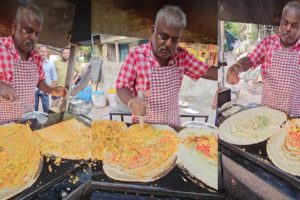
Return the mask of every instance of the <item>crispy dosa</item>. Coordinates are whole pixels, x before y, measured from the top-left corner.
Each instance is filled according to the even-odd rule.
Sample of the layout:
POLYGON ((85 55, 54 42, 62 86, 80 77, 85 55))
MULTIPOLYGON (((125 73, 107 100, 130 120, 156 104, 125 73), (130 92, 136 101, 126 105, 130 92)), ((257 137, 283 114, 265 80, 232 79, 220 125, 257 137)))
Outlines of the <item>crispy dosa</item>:
POLYGON ((91 129, 75 119, 70 119, 48 127, 35 131, 37 138, 38 143, 43 155, 60 157, 67 159, 90 159, 91 155, 90 145, 91 129))
POLYGON ((194 182, 195 178, 203 183, 207 186, 216 190, 218 189, 218 151, 217 130, 205 127, 199 128, 186 128, 179 132, 178 135, 180 139, 179 149, 177 155, 177 164, 183 171, 183 172, 187 173, 189 178, 194 182))
POLYGON ((105 152, 103 164, 103 169, 106 175, 115 180, 134 182, 148 182, 156 180, 167 174, 175 166, 176 154, 178 146, 178 139, 175 130, 168 126, 162 125, 153 125, 145 124, 143 129, 138 125, 133 125, 121 133, 110 150, 105 152))
POLYGON ((288 122, 287 122, 285 126, 278 131, 278 133, 270 138, 267 144, 267 152, 270 159, 275 165, 284 171, 294 175, 300 176, 300 119, 294 119, 288 122))
POLYGON ((103 160, 104 153, 106 149, 110 149, 111 145, 115 143, 116 138, 119 136, 120 132, 126 129, 127 129, 126 123, 122 122, 107 120, 100 120, 98 121, 93 121, 91 125, 92 133, 91 147, 92 155, 92 159, 95 160, 103 160))
POLYGON ((0 195, 1 199, 5 199, 9 198, 26 189, 32 185, 36 180, 41 172, 43 160, 37 145, 34 141, 33 134, 29 126, 20 124, 11 124, 7 125, 0 126, 0 195))
POLYGON ((256 107, 258 108, 249 109, 238 113, 225 120, 219 127, 219 138, 229 143, 240 145, 246 145, 255 144, 263 141, 267 139, 277 132, 278 128, 287 120, 286 114, 280 111, 266 107, 256 107))

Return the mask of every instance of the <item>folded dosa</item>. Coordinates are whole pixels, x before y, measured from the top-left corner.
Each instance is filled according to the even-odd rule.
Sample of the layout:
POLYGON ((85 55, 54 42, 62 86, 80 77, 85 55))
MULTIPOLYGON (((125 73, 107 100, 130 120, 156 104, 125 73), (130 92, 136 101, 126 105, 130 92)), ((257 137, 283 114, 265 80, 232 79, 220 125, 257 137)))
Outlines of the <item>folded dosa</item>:
POLYGON ((204 127, 199 128, 186 128, 178 133, 180 140, 179 149, 177 155, 177 163, 180 168, 193 180, 197 179, 206 185, 216 190, 218 189, 218 151, 217 130, 204 127))
POLYGON ((44 155, 47 155, 59 157, 67 159, 89 159, 91 156, 91 152, 90 148, 91 144, 91 129, 75 119, 70 119, 36 131, 38 143, 41 150, 44 155))
POLYGON ((11 197, 31 186, 35 182, 39 175, 41 171, 42 167, 42 157, 33 136, 33 134, 29 126, 20 124, 9 124, 0 126, 0 195, 1 199, 6 199, 11 197))

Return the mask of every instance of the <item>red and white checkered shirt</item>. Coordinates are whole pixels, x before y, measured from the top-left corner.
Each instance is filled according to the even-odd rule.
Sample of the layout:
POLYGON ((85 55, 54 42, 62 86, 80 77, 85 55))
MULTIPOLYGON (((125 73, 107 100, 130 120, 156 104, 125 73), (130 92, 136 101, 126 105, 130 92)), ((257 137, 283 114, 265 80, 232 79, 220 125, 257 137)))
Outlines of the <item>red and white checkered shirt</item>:
MULTIPOLYGON (((247 56, 250 60, 251 63, 254 68, 260 65, 261 63, 261 68, 262 78, 264 79, 266 75, 267 72, 267 68, 271 66, 272 60, 273 55, 275 51, 282 48, 281 44, 280 43, 280 36, 281 35, 277 34, 268 37, 264 39, 258 44, 254 50, 247 55, 247 56)), ((300 39, 298 39, 297 43, 289 50, 293 52, 297 51, 300 52, 300 39)), ((290 61, 287 57, 285 61, 288 66, 290 61)), ((298 60, 299 62, 300 65, 300 56, 298 60)))
MULTIPOLYGON (((150 77, 151 69, 155 67, 160 67, 153 54, 151 42, 141 45, 135 48, 130 51, 122 66, 117 79, 116 84, 116 88, 128 88, 132 93, 135 97, 138 91, 146 91, 150 89, 150 77)), ((170 58, 168 66, 174 66, 178 67, 180 72, 178 75, 181 81, 182 81, 184 74, 194 80, 198 79, 208 70, 209 66, 199 60, 182 48, 178 47, 175 52, 173 56, 170 58)))
MULTIPOLYGON (((14 65, 14 61, 18 60, 22 60, 20 56, 16 51, 12 37, 12 36, 8 37, 1 37, 0 40, 0 81, 5 82, 3 83, 9 84, 12 82, 13 78, 14 65)), ((37 69, 39 76, 39 81, 43 80, 45 79, 45 75, 42 66, 43 62, 42 58, 37 50, 32 50, 29 57, 28 61, 32 61, 37 64, 37 69)))
POLYGON ((275 35, 267 38, 260 42, 257 47, 252 53, 248 54, 248 58, 249 58, 253 66, 257 66, 261 63, 261 67, 263 82, 263 88, 261 104, 266 106, 280 110, 294 116, 300 116, 300 46, 300 38, 297 42, 292 48, 288 49, 282 48, 279 35, 275 35))

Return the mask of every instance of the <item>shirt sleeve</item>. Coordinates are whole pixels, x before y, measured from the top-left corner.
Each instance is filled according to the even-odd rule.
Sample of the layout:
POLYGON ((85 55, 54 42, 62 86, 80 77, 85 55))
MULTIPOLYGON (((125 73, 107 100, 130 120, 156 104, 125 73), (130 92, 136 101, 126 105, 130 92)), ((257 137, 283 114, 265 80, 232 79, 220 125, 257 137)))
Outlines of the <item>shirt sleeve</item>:
POLYGON ((55 67, 53 64, 50 64, 51 68, 50 69, 51 77, 51 81, 56 81, 57 79, 57 75, 55 67))
POLYGON ((132 52, 128 54, 128 55, 120 69, 116 82, 116 88, 128 88, 132 93, 135 89, 134 87, 136 79, 136 75, 135 60, 134 55, 132 52))
POLYGON ((184 74, 191 78, 192 80, 196 80, 200 78, 209 68, 209 66, 205 63, 202 62, 195 57, 191 54, 187 52, 184 52, 184 64, 185 68, 184 70, 184 74))
POLYGON ((12 74, 13 59, 11 55, 4 46, 0 42, 0 81, 5 83, 8 84, 12 81, 12 74))
POLYGON ((39 55, 37 56, 36 57, 36 61, 38 72, 39 78, 39 82, 43 80, 45 80, 45 75, 42 65, 43 67, 43 60, 41 56, 39 55))
POLYGON ((252 67, 254 67, 254 68, 263 63, 266 56, 266 50, 267 38, 266 38, 260 42, 253 51, 248 54, 247 56, 249 59, 251 63, 252 67))

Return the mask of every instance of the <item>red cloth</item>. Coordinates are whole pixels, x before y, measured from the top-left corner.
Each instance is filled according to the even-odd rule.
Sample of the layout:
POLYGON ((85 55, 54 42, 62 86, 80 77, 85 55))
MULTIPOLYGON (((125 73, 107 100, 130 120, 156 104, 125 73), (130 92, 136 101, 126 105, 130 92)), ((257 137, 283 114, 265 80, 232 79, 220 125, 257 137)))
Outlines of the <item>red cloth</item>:
MULTIPOLYGON (((158 63, 153 55, 151 43, 150 42, 137 47, 130 51, 122 66, 117 79, 116 84, 116 88, 129 88, 135 97, 137 92, 141 90, 146 91, 150 89, 150 79, 151 69, 155 67, 160 67, 158 63)), ((184 74, 188 76, 194 80, 198 79, 206 72, 209 67, 208 65, 200 61, 192 55, 182 48, 178 47, 174 54, 170 60, 168 66, 175 66, 179 68, 179 73, 177 78, 180 78, 181 82, 184 74)))
POLYGON ((279 35, 275 35, 267 38, 260 42, 255 50, 248 55, 253 66, 261 65, 263 82, 262 105, 277 109, 285 112, 291 115, 300 116, 300 39, 291 49, 287 50, 281 47, 279 35))
MULTIPOLYGON (((0 81, 5 82, 3 83, 9 84, 11 83, 13 79, 14 61, 18 60, 22 60, 20 56, 17 52, 15 48, 12 36, 8 37, 1 37, 0 40, 0 81)), ((43 62, 42 58, 37 50, 32 50, 29 57, 28 61, 31 61, 35 63, 37 67, 37 71, 39 75, 39 81, 43 80, 45 79, 45 75, 42 66, 43 62)))

